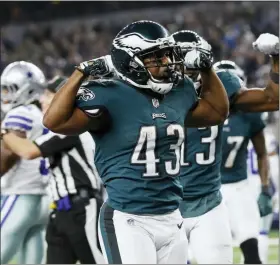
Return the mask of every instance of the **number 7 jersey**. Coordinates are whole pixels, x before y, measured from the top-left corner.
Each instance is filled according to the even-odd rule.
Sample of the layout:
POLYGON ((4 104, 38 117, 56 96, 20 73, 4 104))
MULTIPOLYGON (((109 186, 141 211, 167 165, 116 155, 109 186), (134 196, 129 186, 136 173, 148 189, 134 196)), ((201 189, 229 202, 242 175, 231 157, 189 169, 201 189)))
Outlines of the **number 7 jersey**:
POLYGON ((247 178, 247 149, 249 141, 254 136, 265 128, 265 124, 261 117, 261 113, 237 113, 230 116, 224 124, 223 131, 223 151, 221 171, 222 179, 223 184, 238 182, 247 178))
POLYGON ((192 81, 184 81, 165 95, 163 99, 158 98, 132 87, 120 80, 99 80, 83 85, 78 93, 76 102, 77 106, 90 115, 100 108, 107 108, 112 118, 112 125, 110 130, 104 134, 91 133, 96 145, 95 161, 96 167, 108 193, 108 203, 113 209, 134 214, 163 214, 177 209, 182 196, 182 188, 178 176, 180 169, 180 147, 184 139, 184 132, 183 128, 186 115, 198 100, 192 81))

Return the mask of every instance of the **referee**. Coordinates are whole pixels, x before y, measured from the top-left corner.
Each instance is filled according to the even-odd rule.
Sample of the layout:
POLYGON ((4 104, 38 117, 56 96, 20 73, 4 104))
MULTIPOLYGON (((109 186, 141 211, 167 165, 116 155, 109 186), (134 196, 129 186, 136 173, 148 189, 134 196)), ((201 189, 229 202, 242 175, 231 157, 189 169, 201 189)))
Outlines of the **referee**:
MULTIPOLYGON (((94 142, 88 133, 74 136, 68 136, 56 134, 50 131, 33 142, 31 140, 21 138, 12 133, 1 131, 2 137, 6 145, 16 154, 25 159, 33 159, 39 157, 47 158, 41 160, 41 165, 40 170, 42 175, 46 175, 50 172, 50 187, 53 199, 52 208, 46 233, 47 249, 47 264, 76 264, 78 261, 83 264, 105 263, 99 246, 97 228, 99 212, 103 202, 102 200, 101 183, 95 168, 91 166, 94 159, 94 142)), ((50 81, 41 99, 42 109, 45 112, 58 89, 66 82, 66 77, 56 77, 50 81)))

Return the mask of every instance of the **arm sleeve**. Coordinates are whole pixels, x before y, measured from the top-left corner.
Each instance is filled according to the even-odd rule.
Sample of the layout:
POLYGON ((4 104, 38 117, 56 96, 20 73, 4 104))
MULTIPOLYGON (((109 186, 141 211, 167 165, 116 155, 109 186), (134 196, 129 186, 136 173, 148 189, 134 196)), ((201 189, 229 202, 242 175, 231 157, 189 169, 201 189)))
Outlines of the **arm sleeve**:
POLYGON ((223 70, 218 72, 217 71, 217 75, 223 84, 227 93, 230 104, 231 107, 234 102, 234 100, 236 95, 244 86, 243 81, 237 76, 233 74, 228 71, 223 70))
POLYGON ((34 142, 40 150, 42 154, 43 157, 49 157, 57 153, 70 150, 71 149, 79 143, 79 136, 68 136, 57 134, 55 134, 51 132, 49 132, 49 133, 38 138, 34 141, 34 142))
POLYGON ((108 103, 111 97, 110 92, 106 86, 102 86, 100 82, 94 81, 90 81, 82 84, 76 96, 76 103, 75 101, 76 106, 88 115, 88 116, 93 117, 99 116, 105 110, 107 110, 108 103))
POLYGON ((7 114, 2 122, 1 127, 5 129, 22 131, 23 132, 27 132, 32 130, 34 121, 33 120, 29 110, 25 107, 21 106, 11 110, 7 114))

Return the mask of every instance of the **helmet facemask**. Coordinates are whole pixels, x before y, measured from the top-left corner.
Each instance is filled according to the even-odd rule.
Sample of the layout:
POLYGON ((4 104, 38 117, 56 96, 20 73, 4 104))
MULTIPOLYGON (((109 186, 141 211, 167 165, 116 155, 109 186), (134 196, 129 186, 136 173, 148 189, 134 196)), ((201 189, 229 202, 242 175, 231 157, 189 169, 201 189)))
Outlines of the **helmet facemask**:
POLYGON ((126 62, 122 64, 122 72, 116 67, 117 74, 123 79, 137 87, 151 89, 155 92, 162 94, 168 93, 172 88, 180 79, 180 75, 176 70, 179 66, 183 71, 183 63, 184 59, 180 48, 172 38, 164 38, 153 41, 145 39, 144 37, 136 33, 124 35, 114 40, 113 46, 116 42, 119 46, 119 39, 124 39, 131 36, 137 36, 141 47, 127 47, 124 43, 122 48, 118 47, 119 51, 123 53, 123 58, 126 58, 126 62), (164 76, 160 77, 153 74, 155 68, 158 68, 160 73, 160 68, 165 68, 164 72, 164 76), (163 60, 165 57, 169 59, 165 62, 163 60))
POLYGON ((177 84, 179 80, 179 76, 177 72, 176 73, 176 68, 182 68, 183 64, 183 60, 180 47, 175 45, 163 48, 158 47, 146 50, 136 53, 133 57, 131 61, 132 62, 131 66, 133 66, 135 62, 138 63, 140 59, 141 63, 140 66, 144 71, 148 79, 157 84, 167 84, 172 83, 177 84), (158 73, 157 76, 153 73, 155 69, 158 69, 158 73))
POLYGON ((27 105, 35 101, 35 100, 39 100, 40 95, 43 93, 44 87, 45 86, 40 86, 36 83, 31 82, 27 82, 23 84, 22 84, 20 88, 16 83, 8 84, 2 84, 1 87, 1 107, 2 111, 6 113, 7 112, 13 108, 14 108, 20 105, 27 105))
POLYGON ((45 77, 42 71, 38 67, 31 63, 23 61, 18 61, 10 64, 3 70, 1 77, 1 108, 3 112, 7 112, 12 109, 20 105, 26 105, 38 100, 43 91, 45 87, 45 77))

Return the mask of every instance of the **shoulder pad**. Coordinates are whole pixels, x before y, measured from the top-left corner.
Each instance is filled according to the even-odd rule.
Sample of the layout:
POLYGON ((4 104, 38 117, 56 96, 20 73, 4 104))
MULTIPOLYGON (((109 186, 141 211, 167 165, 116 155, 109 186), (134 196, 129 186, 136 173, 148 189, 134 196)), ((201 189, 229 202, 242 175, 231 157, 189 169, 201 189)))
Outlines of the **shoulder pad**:
POLYGON ((92 80, 86 81, 82 83, 81 87, 85 87, 86 88, 102 86, 102 87, 113 86, 117 85, 117 84, 116 80, 112 79, 108 79, 102 78, 103 79, 92 80))

